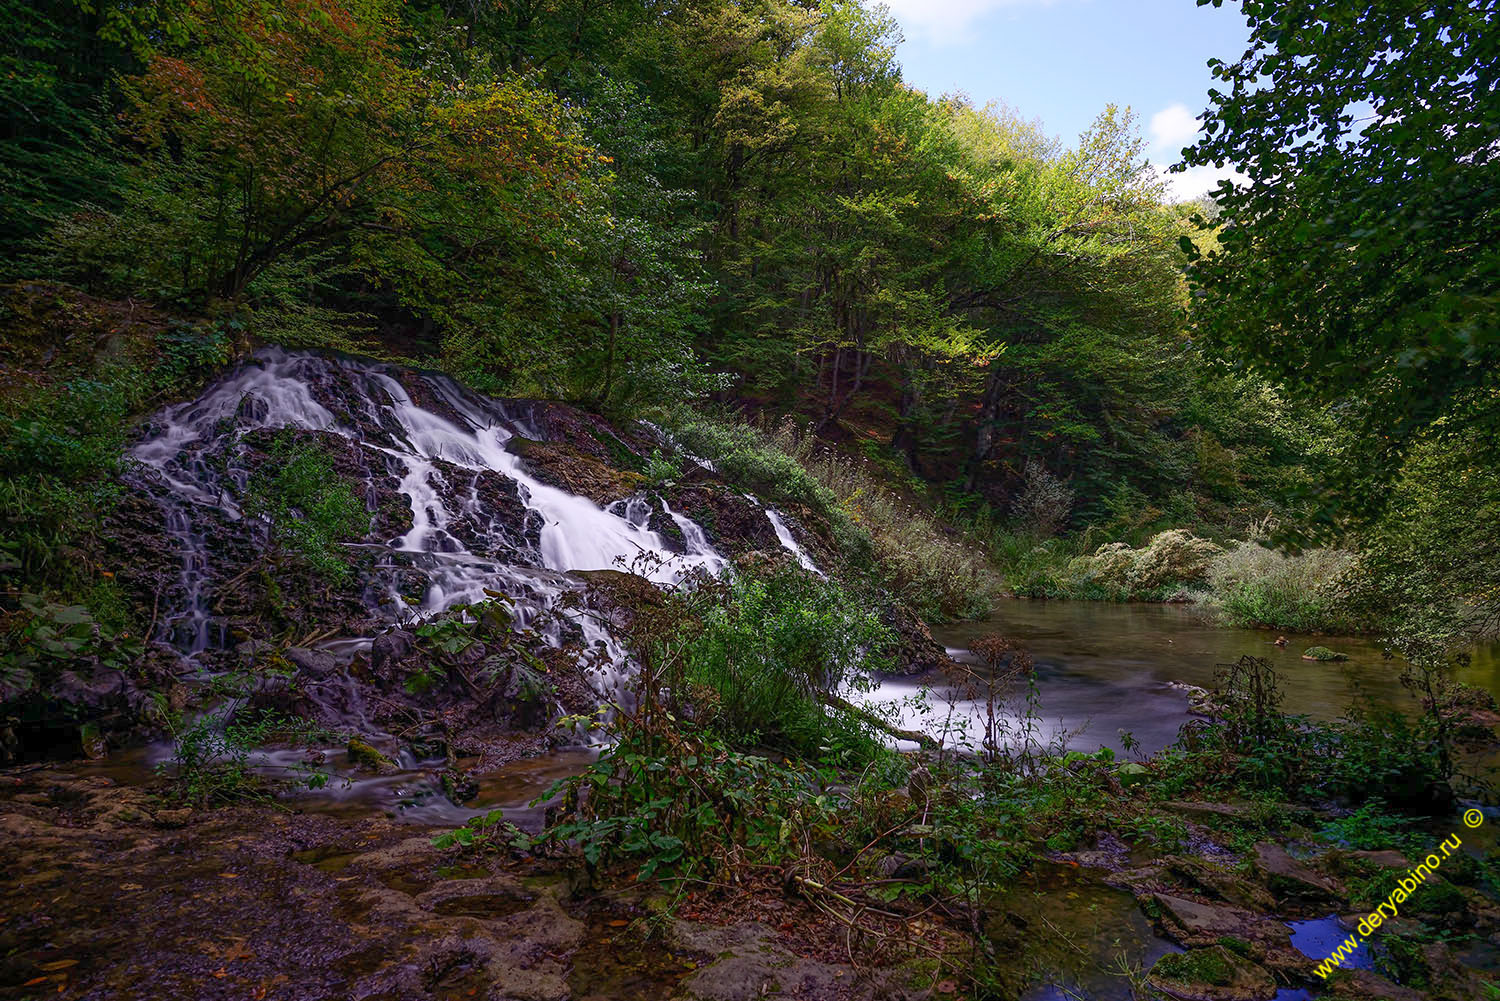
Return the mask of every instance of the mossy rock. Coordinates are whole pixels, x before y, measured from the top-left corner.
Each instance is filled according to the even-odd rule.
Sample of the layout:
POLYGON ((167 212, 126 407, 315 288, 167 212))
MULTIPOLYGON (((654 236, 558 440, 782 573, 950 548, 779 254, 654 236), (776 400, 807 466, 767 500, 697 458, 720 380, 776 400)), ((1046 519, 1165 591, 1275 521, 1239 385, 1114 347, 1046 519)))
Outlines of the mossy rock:
POLYGON ((1320 662, 1341 661, 1348 660, 1347 655, 1322 646, 1312 646, 1303 651, 1302 659, 1310 661, 1320 662))
POLYGON ((1165 955, 1154 964, 1148 975, 1148 984, 1172 997, 1189 1001, 1270 1001, 1276 997, 1276 983, 1269 972, 1221 945, 1209 947, 1165 955))
POLYGON ((1117 774, 1122 787, 1129 788, 1145 782, 1150 777, 1150 770, 1144 765, 1134 762, 1128 762, 1119 767, 1117 774))
POLYGON ((360 768, 374 771, 381 774, 386 774, 399 770, 396 764, 369 743, 357 738, 351 738, 347 745, 346 750, 350 763, 360 768))

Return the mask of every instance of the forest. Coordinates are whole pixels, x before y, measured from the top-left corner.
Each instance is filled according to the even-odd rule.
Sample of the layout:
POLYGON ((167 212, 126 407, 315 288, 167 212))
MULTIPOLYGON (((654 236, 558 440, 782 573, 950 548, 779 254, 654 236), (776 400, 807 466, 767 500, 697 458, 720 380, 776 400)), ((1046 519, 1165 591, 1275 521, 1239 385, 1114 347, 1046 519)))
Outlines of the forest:
POLYGON ((0 0, 0 826, 0 997, 871 999, 1500 998, 1500 704, 1500 11, 1494 1, 1242 0, 1248 47, 1212 54, 1199 134, 1166 170, 1152 164, 1139 114, 1111 103, 1079 137, 1058 138, 1019 106, 921 90, 902 78, 902 27, 885 6, 844 0, 149 0, 0 0), (1380 930, 1355 929, 1445 836, 1464 842, 1380 930), (1234 176, 1195 201, 1173 200, 1172 173, 1230 166, 1234 176))

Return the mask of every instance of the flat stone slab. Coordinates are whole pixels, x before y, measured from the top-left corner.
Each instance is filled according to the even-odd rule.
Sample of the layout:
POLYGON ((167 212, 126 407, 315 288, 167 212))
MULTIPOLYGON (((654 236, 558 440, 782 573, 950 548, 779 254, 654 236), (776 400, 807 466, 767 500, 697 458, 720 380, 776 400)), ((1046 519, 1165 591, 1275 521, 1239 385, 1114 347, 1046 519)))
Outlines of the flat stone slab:
POLYGON ((1337 902, 1345 896, 1344 889, 1338 881, 1314 870, 1302 862, 1291 857, 1281 846, 1266 842, 1254 845, 1256 868, 1271 890, 1280 899, 1287 898, 1337 902))

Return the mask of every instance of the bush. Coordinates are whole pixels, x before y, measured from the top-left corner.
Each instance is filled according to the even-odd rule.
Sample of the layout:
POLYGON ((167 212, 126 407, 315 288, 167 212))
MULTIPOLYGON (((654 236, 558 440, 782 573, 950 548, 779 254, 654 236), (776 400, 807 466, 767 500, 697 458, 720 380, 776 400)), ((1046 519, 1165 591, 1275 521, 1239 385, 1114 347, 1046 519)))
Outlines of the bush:
POLYGON ((1024 488, 1012 502, 1011 512, 1014 519, 1031 533, 1040 537, 1052 537, 1066 524, 1074 501, 1074 492, 1063 480, 1047 471, 1045 467, 1035 460, 1028 460, 1023 471, 1024 488))
POLYGON ((679 645, 688 689, 710 694, 711 709, 700 712, 700 719, 709 730, 741 746, 760 743, 816 758, 833 751, 866 759, 878 753, 878 746, 859 724, 822 705, 818 693, 846 687, 867 687, 869 672, 889 668, 887 654, 895 638, 877 615, 839 585, 804 570, 788 559, 766 566, 739 565, 731 580, 720 588, 703 588, 679 599, 689 606, 690 624, 666 642, 679 645))
POLYGON ((1212 562, 1203 601, 1214 607, 1226 624, 1238 627, 1266 627, 1301 632, 1354 632, 1360 624, 1344 609, 1344 587, 1357 562, 1354 554, 1348 550, 1320 548, 1289 556, 1268 548, 1253 539, 1233 546, 1212 562))

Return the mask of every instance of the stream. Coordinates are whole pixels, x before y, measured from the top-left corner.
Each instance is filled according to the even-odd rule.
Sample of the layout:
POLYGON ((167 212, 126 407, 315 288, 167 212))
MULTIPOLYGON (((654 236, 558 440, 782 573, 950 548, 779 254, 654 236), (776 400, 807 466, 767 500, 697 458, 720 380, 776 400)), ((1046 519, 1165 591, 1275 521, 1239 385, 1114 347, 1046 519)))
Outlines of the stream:
MULTIPOLYGON (((174 646, 206 681, 236 657, 233 618, 223 610, 241 564, 266 543, 267 530, 242 502, 269 435, 292 433, 323 443, 355 479, 370 513, 370 570, 353 602, 363 610, 338 638, 305 641, 330 663, 308 685, 307 696, 329 719, 389 754, 396 766, 377 776, 355 766, 344 746, 254 751, 246 762, 259 773, 297 778, 311 765, 331 777, 324 787, 288 793, 266 829, 222 837, 269 865, 289 856, 324 871, 350 854, 343 831, 366 830, 375 845, 358 863, 406 877, 412 843, 432 865, 425 841, 405 833, 454 826, 497 809, 524 831, 542 829, 551 785, 588 767, 599 748, 574 746, 480 770, 480 756, 418 760, 395 733, 380 729, 344 669, 353 657, 373 654, 373 636, 503 591, 521 628, 534 624, 553 648, 573 639, 603 656, 598 697, 622 692, 631 668, 618 641, 579 603, 583 583, 571 573, 625 566, 642 556, 653 579, 666 584, 695 569, 718 573, 728 562, 701 525, 657 494, 599 504, 544 479, 521 455, 546 437, 543 406, 488 399, 443 378, 350 359, 265 350, 192 401, 163 409, 133 448, 132 484, 160 506, 174 556, 156 640, 174 646), (477 796, 458 806, 444 794, 440 774, 453 763, 478 781, 477 796), (282 836, 273 859, 259 839, 282 836)), ((932 636, 960 661, 979 638, 998 633, 1030 652, 1033 684, 1007 693, 1002 708, 1012 742, 1025 727, 1046 748, 1125 750, 1125 733, 1147 755, 1171 743, 1190 717, 1187 685, 1214 689, 1216 668, 1248 654, 1269 659, 1280 675, 1285 711, 1336 720, 1359 697, 1415 715, 1421 704, 1399 684, 1399 667, 1367 638, 1304 636, 1222 628, 1193 606, 1005 600, 984 620, 937 627, 932 636), (1347 654, 1343 662, 1304 662, 1300 652, 1316 644, 1347 654)), ((1127 969, 1140 970, 1176 946, 1156 934, 1131 893, 1104 885, 1098 875, 1067 861, 1046 863, 997 893, 996 905, 1026 928, 1027 944, 1014 958, 1039 985, 1027 999, 1129 998, 1127 969)), ((987 707, 943 676, 883 679, 873 692, 847 694, 951 745, 978 744, 987 707)), ((66 767, 87 796, 107 786, 142 787, 173 755, 171 743, 161 742, 66 767)), ((795 520, 747 496, 768 548, 778 544, 811 572, 823 573, 797 540, 795 520)), ((1478 649, 1456 678, 1500 695, 1500 646, 1478 649)), ((209 888, 239 877, 227 855, 198 873, 209 888)), ((517 906, 555 907, 527 887, 509 888, 517 906)), ((440 917, 470 915, 465 897, 433 906, 440 917)), ((1322 950, 1323 919, 1295 931, 1322 950)), ((421 892, 477 877, 435 873, 421 892)), ((361 971, 383 971, 383 958, 357 959, 361 971)), ((555 916, 520 919, 518 924, 552 928, 555 916)), ((52 795, 26 787, 27 807, 52 795)), ((1280 1001, 1306 997, 1305 991, 1281 991, 1280 1001)), ((158 879, 159 860, 139 867, 158 879)), ((505 895, 484 891, 484 908, 505 895)))
MULTIPOLYGON (((1006 600, 987 619, 934 627, 933 635, 957 659, 974 662, 967 648, 980 637, 997 632, 1027 649, 1035 660, 1039 738, 1045 742, 1065 733, 1068 748, 1089 751, 1106 746, 1122 751, 1120 731, 1130 732, 1148 754, 1171 743, 1189 716, 1186 692, 1173 682, 1214 689, 1216 665, 1231 663, 1248 654, 1267 659, 1279 676, 1286 711, 1324 721, 1338 719, 1358 697, 1415 714, 1421 710, 1418 699, 1400 686, 1400 663, 1387 659, 1371 638, 1316 636, 1286 633, 1286 647, 1276 646, 1277 632, 1227 628, 1215 624, 1206 610, 1192 605, 1006 600), (1327 646, 1349 657, 1340 663, 1303 661, 1302 651, 1313 645, 1327 646)), ((932 685, 924 712, 909 704, 902 709, 903 725, 938 732, 977 718, 983 707, 955 696, 929 679, 885 681, 872 699, 908 701, 923 696, 923 680, 932 685)), ((1500 695, 1500 645, 1476 648, 1468 665, 1455 671, 1454 678, 1500 695)))

